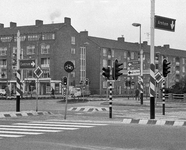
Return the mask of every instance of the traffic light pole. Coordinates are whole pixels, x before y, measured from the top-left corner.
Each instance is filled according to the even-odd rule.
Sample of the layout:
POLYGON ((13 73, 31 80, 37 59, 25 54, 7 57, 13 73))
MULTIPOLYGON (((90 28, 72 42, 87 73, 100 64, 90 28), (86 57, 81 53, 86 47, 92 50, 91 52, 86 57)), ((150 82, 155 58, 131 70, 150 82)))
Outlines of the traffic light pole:
POLYGON ((112 81, 109 81, 109 118, 112 118, 112 81))
POLYGON ((70 73, 68 73, 67 82, 66 95, 66 99, 65 108, 65 112, 64 119, 66 119, 67 113, 67 109, 68 99, 69 87, 70 73))
POLYGON ((162 90, 162 114, 165 115, 165 78, 162 84, 163 85, 162 90))

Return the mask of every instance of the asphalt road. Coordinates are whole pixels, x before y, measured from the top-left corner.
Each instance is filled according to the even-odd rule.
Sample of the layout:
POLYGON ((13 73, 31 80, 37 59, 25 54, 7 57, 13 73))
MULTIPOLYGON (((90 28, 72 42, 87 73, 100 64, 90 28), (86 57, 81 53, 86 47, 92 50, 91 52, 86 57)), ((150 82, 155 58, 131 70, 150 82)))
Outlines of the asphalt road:
POLYGON ((136 150, 185 150, 186 144, 186 131, 184 127, 155 126, 151 125, 138 125, 130 124, 128 125, 118 122, 113 123, 109 122, 101 122, 73 121, 65 121, 53 116, 54 117, 48 118, 42 117, 42 119, 39 117, 24 118, 10 119, 0 119, 0 135, 5 135, 0 137, 0 144, 2 150, 57 150, 61 149, 66 150, 121 150, 125 149, 136 150), (21 137, 7 137, 12 135, 21 137))

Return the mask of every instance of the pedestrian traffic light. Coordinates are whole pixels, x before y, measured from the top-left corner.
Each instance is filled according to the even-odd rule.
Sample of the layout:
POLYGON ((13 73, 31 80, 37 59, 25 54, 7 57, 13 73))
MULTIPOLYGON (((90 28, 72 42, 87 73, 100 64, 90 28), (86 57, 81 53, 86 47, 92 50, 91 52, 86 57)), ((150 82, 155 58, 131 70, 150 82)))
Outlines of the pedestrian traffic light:
POLYGON ((165 58, 163 61, 163 76, 166 77, 168 76, 166 75, 170 73, 170 70, 168 70, 172 67, 168 66, 172 63, 168 62, 165 58))
POLYGON ((66 85, 67 85, 67 77, 63 77, 63 84, 66 85))
POLYGON ((89 85, 89 79, 87 77, 85 83, 87 85, 89 85))
POLYGON ((123 63, 119 63, 117 59, 116 59, 114 63, 113 71, 112 76, 113 80, 117 80, 120 75, 121 77, 122 73, 119 72, 123 69, 119 67, 122 65, 123 65, 123 63))
POLYGON ((12 55, 12 64, 14 67, 17 63, 17 55, 18 54, 14 53, 12 55))
POLYGON ((103 72, 102 75, 108 79, 109 81, 110 75, 110 67, 105 68, 105 67, 102 68, 103 72))

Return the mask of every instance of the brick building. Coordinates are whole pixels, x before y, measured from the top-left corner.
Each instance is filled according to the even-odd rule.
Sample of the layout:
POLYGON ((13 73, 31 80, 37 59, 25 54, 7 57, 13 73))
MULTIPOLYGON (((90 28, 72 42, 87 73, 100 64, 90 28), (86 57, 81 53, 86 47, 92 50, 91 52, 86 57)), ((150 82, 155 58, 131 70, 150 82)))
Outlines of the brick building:
MULTIPOLYGON (((35 59, 38 66, 40 66, 44 73, 42 75, 39 80, 39 94, 50 94, 51 88, 55 88, 55 93, 61 93, 62 89, 61 80, 63 76, 67 76, 67 74, 64 70, 64 63, 69 60, 73 62, 75 66, 75 68, 71 75, 70 85, 79 86, 81 81, 85 82, 86 78, 90 79, 89 86, 91 94, 107 94, 107 83, 102 74, 102 68, 107 66, 108 53, 108 49, 112 49, 112 62, 116 59, 121 63, 123 63, 123 74, 114 84, 113 92, 117 95, 132 95, 137 85, 137 76, 127 76, 128 61, 132 61, 139 60, 139 43, 131 43, 125 41, 124 37, 120 37, 116 40, 102 38, 90 36, 88 35, 88 31, 77 32, 71 24, 71 19, 66 17, 64 19, 64 23, 44 24, 42 20, 36 20, 35 25, 25 26, 17 26, 17 24, 13 22, 10 23, 10 27, 6 27, 2 24, 0 24, 0 88, 5 88, 5 86, 9 85, 11 91, 15 92, 15 74, 16 67, 12 63, 13 55, 17 50, 17 32, 20 31, 21 43, 21 59, 35 59), (126 81, 130 81, 130 86, 126 86, 126 81)), ((166 84, 169 87, 179 80, 185 75, 186 51, 183 50, 173 49, 168 45, 155 47, 155 61, 157 70, 162 71, 162 58, 166 56, 171 63, 171 73, 168 75, 166 84)), ((144 93, 148 95, 149 87, 149 75, 150 53, 150 47, 145 40, 142 44, 142 48, 144 51, 144 61, 143 65, 144 71, 144 93)), ((35 83, 36 79, 34 73, 34 69, 24 69, 22 72, 23 91, 31 91, 36 87, 35 83)))
MULTIPOLYGON (((128 76, 128 62, 132 61, 136 61, 140 60, 139 43, 131 43, 125 41, 124 37, 120 37, 116 40, 94 37, 88 35, 88 31, 81 31, 80 35, 83 42, 88 42, 89 44, 87 47, 87 76, 90 81, 90 89, 92 94, 107 94, 107 83, 102 74, 102 68, 107 66, 108 54, 108 48, 112 49, 112 63, 116 58, 121 63, 123 63, 123 69, 121 72, 124 74, 114 83, 114 87, 113 91, 115 95, 134 95, 134 92, 137 85, 138 77, 136 76, 128 76), (126 86, 126 81, 130 81, 130 86, 126 86)), ((155 47, 155 61, 156 71, 162 72, 162 61, 165 56, 171 64, 170 73, 166 79, 166 87, 170 87, 175 84, 175 82, 179 81, 185 74, 186 51, 177 49, 172 49, 169 45, 159 46, 155 47)), ((143 56, 144 90, 144 94, 147 95, 149 94, 149 82, 150 78, 149 74, 150 54, 150 47, 145 40, 142 44, 142 48, 144 52, 143 56)), ((156 86, 161 87, 161 83, 156 86)))
MULTIPOLYGON (((71 18, 64 18, 64 23, 50 24, 43 24, 43 20, 36 20, 35 25, 27 26, 17 26, 17 24, 13 22, 10 22, 10 27, 4 27, 3 23, 0 26, 0 68, 1 72, 0 77, 0 88, 4 88, 8 84, 12 92, 15 93, 15 85, 16 81, 15 78, 15 74, 16 66, 12 62, 13 57, 17 50, 17 34, 18 30, 20 31, 21 45, 21 59, 35 59, 38 67, 39 65, 43 71, 43 73, 39 80, 39 88, 40 94, 49 94, 52 86, 54 88, 56 93, 61 93, 61 79, 63 76, 67 76, 67 74, 64 70, 64 63, 69 60, 73 62, 76 68, 71 75, 71 80, 70 84, 73 85, 79 83, 80 74, 79 67, 80 69, 80 64, 79 41, 79 34, 71 25, 71 18)), ((34 69, 24 69, 22 75, 23 87, 23 91, 31 91, 35 87, 35 83, 36 79, 34 73, 34 69)))

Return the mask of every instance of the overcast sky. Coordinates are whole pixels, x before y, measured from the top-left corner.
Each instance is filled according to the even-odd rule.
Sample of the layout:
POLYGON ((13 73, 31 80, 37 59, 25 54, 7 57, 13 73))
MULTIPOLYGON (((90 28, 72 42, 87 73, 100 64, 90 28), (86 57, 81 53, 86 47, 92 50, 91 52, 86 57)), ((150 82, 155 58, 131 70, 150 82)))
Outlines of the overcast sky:
MULTIPOLYGON (((70 17, 71 19, 72 26, 79 32, 84 30, 88 31, 90 36, 101 37, 111 39, 116 39, 122 35, 125 37, 125 41, 130 42, 139 42, 139 28, 131 26, 134 22, 142 24, 142 41, 147 41, 150 45, 150 18, 151 0, 0 0, 0 23, 3 23, 5 27, 9 27, 10 22, 12 21, 17 23, 17 26, 34 25, 36 19, 44 20, 44 24, 48 24, 53 22, 58 23, 64 22, 64 17, 70 17)), ((171 32, 160 30, 155 29, 155 46, 162 46, 169 43, 171 48, 186 50, 186 0, 155 0, 155 14, 166 17, 176 19, 176 25, 175 32, 171 32)))

